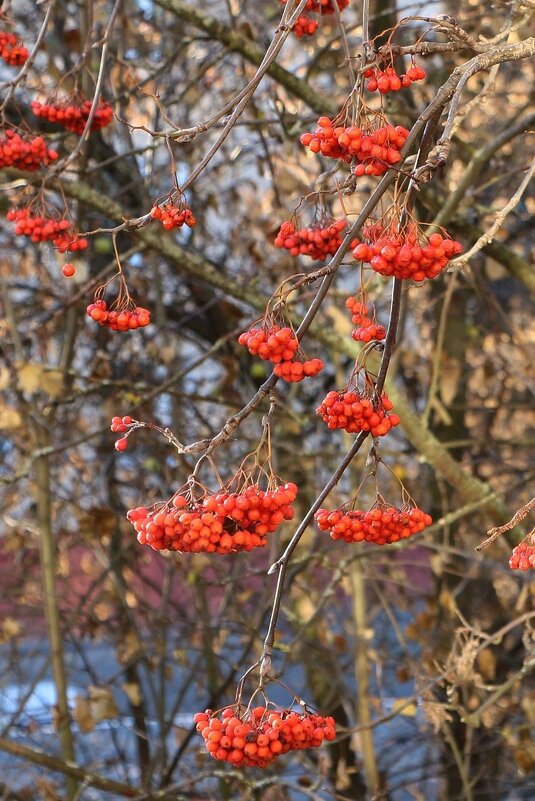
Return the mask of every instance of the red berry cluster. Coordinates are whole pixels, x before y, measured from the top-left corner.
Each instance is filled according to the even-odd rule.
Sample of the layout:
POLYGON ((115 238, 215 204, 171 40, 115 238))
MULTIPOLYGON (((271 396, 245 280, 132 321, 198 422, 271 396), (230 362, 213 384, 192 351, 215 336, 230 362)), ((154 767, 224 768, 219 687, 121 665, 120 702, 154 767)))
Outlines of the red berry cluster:
POLYGON ((162 205, 155 205, 151 210, 151 215, 152 219, 161 221, 166 231, 181 227, 185 224, 192 229, 196 225, 196 220, 190 208, 183 204, 178 206, 170 202, 162 205))
POLYGON ((342 391, 330 391, 326 396, 316 411, 327 424, 329 429, 343 429, 350 433, 356 433, 369 430, 374 438, 386 435, 391 428, 399 424, 400 418, 395 414, 386 414, 394 408, 392 403, 384 393, 379 403, 374 405, 372 398, 357 389, 353 390, 347 389, 342 391))
POLYGON ((251 354, 274 364, 274 373, 287 382, 299 382, 306 377, 315 377, 323 368, 323 361, 317 358, 311 360, 299 361, 296 357, 296 353, 299 347, 299 343, 291 328, 274 325, 269 327, 253 328, 241 334, 238 339, 239 344, 246 346, 251 354))
POLYGON ((0 56, 5 63, 11 66, 20 66, 24 64, 28 58, 29 54, 28 50, 22 45, 20 39, 13 33, 9 33, 5 31, 0 31, 0 56))
POLYGON ((256 707, 242 714, 234 707, 227 707, 219 713, 214 713, 209 709, 194 716, 197 730, 203 737, 207 750, 214 759, 225 761, 238 766, 266 768, 277 756, 293 751, 320 746, 323 741, 332 741, 335 737, 335 724, 333 718, 307 712, 301 713, 289 710, 269 710, 264 707, 256 707))
POLYGON ((373 507, 365 512, 358 510, 346 510, 340 509, 333 511, 325 509, 319 509, 314 516, 320 530, 329 531, 331 538, 348 542, 356 542, 365 541, 380 545, 392 543, 409 537, 421 531, 432 523, 432 518, 420 509, 412 506, 401 508, 391 506, 373 507))
POLYGON ((359 341, 365 343, 375 340, 380 341, 386 338, 386 330, 384 326, 376 324, 368 315, 370 310, 366 304, 358 301, 352 296, 349 296, 346 301, 346 306, 352 314, 352 322, 359 327, 352 331, 352 336, 355 341, 359 341))
MULTIPOLYGON (((316 31, 318 27, 318 22, 310 17, 307 13, 302 13, 298 18, 292 29, 293 33, 299 38, 305 35, 313 35, 316 31)), ((307 0, 304 12, 315 13, 323 16, 335 14, 335 8, 333 0, 307 0)), ((348 6, 350 0, 338 0, 337 5, 340 12, 348 6)), ((285 4, 288 0, 280 0, 281 4, 285 4)))
POLYGON ((522 542, 514 547, 509 562, 509 568, 516 570, 527 571, 531 569, 535 571, 535 546, 526 542, 522 542))
POLYGON ((324 260, 329 256, 335 254, 342 242, 341 232, 346 228, 346 220, 338 220, 322 226, 312 226, 298 230, 290 220, 282 223, 274 242, 275 247, 287 249, 292 256, 305 255, 317 260, 324 260))
MULTIPOLYGON (((32 112, 38 117, 47 121, 61 126, 80 135, 84 132, 92 105, 92 101, 86 100, 82 102, 66 99, 52 103, 41 103, 35 100, 31 104, 32 112)), ((98 131, 110 124, 113 116, 112 107, 107 103, 100 103, 96 108, 91 125, 91 131, 98 131)))
POLYGON ((56 160, 58 156, 56 151, 47 148, 45 141, 41 136, 33 138, 24 138, 12 130, 5 130, 4 135, 0 142, 0 169, 6 167, 14 167, 26 171, 32 172, 56 160))
POLYGON ((239 344, 246 346, 251 354, 276 364, 285 361, 293 360, 299 345, 298 341, 290 327, 280 327, 276 324, 269 327, 258 328, 254 327, 245 332, 241 333, 238 339, 239 344))
POLYGON ((129 308, 113 310, 108 309, 106 301, 99 299, 90 304, 87 308, 87 314, 101 325, 109 328, 114 331, 125 332, 147 326, 150 322, 150 310, 137 306, 131 309, 129 308))
POLYGON ((420 67, 414 65, 407 70, 406 74, 398 75, 393 67, 386 67, 384 71, 374 67, 370 68, 365 71, 364 75, 368 80, 366 84, 368 91, 373 92, 378 90, 382 95, 392 91, 398 91, 404 88, 410 87, 412 83, 425 79, 427 73, 420 67))
POLYGON ((447 265, 448 261, 454 256, 462 252, 462 246, 459 242, 439 233, 433 233, 427 238, 413 226, 401 233, 392 228, 388 230, 376 225, 368 230, 369 241, 359 243, 353 251, 354 258, 370 264, 373 270, 382 275, 418 281, 435 278, 447 265))
POLYGON ((282 362, 274 366, 274 373, 280 378, 289 383, 302 381, 305 377, 314 377, 322 371, 324 364, 322 360, 317 358, 301 362, 297 360, 282 362))
POLYGON ((137 532, 137 539, 142 544, 147 544, 156 550, 170 549, 186 553, 204 552, 226 554, 247 551, 266 545, 268 534, 274 532, 283 521, 293 519, 294 513, 292 506, 297 494, 297 486, 291 482, 271 490, 263 491, 253 484, 238 492, 223 492, 205 496, 202 500, 194 501, 185 493, 178 492, 165 506, 153 511, 140 507, 130 510, 127 516, 137 532))
POLYGON ((358 161, 353 171, 356 176, 369 175, 379 176, 384 174, 390 166, 399 162, 401 158, 400 152, 409 133, 407 129, 401 126, 383 125, 375 129, 364 129, 356 125, 348 127, 335 125, 328 117, 319 117, 315 133, 304 133, 300 138, 301 143, 311 151, 335 159, 340 159, 349 164, 354 160, 358 161))
POLYGON ((51 241, 60 252, 84 250, 88 247, 88 240, 80 237, 72 228, 71 223, 65 219, 55 219, 40 215, 33 215, 29 207, 18 209, 11 209, 7 215, 7 219, 16 223, 15 234, 19 236, 29 236, 34 243, 51 241))
POLYGON ((305 35, 310 36, 314 35, 318 28, 318 21, 313 19, 305 14, 301 14, 292 27, 292 31, 297 38, 300 38, 305 35))
MULTIPOLYGON (((126 433, 135 422, 130 416, 120 417, 114 416, 111 422, 111 431, 117 433, 126 433)), ((115 442, 115 449, 120 452, 126 450, 128 443, 127 437, 122 437, 115 442)))

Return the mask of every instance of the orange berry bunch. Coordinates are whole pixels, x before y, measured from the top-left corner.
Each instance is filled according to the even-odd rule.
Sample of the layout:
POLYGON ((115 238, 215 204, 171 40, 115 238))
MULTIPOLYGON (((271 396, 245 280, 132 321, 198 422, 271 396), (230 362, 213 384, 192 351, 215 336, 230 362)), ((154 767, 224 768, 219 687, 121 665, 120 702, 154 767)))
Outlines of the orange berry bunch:
POLYGON ((323 226, 312 226, 298 230, 290 220, 282 223, 274 242, 275 247, 287 249, 292 256, 305 255, 317 260, 324 260, 329 256, 335 254, 342 242, 341 232, 346 228, 346 220, 337 220, 323 226))
POLYGON ((369 431, 374 438, 386 435, 391 428, 399 424, 400 418, 395 414, 387 414, 393 409, 393 404, 384 393, 381 397, 380 402, 374 405, 371 397, 362 393, 357 389, 346 389, 342 391, 330 391, 316 410, 330 429, 343 429, 350 433, 357 433, 363 431, 369 431))
POLYGON ((238 766, 266 768, 277 756, 293 751, 319 746, 325 741, 332 741, 335 737, 335 724, 333 718, 306 712, 301 713, 289 710, 269 710, 265 707, 256 707, 241 714, 239 708, 229 706, 216 714, 209 709, 202 713, 195 714, 194 719, 197 730, 203 737, 207 750, 214 759, 225 761, 238 766))
POLYGON ((274 532, 283 521, 293 519, 294 513, 292 506, 297 494, 297 485, 289 483, 264 492, 253 484, 235 493, 224 492, 209 494, 195 502, 187 492, 178 492, 163 507, 150 511, 142 506, 128 511, 127 517, 137 532, 137 539, 142 544, 147 544, 155 550, 169 549, 189 553, 203 552, 225 554, 247 551, 267 545, 267 534, 274 532))
POLYGON ((184 204, 178 206, 170 202, 162 205, 155 205, 151 210, 151 217, 156 220, 160 220, 165 230, 170 230, 181 227, 185 224, 191 228, 195 227, 196 220, 190 208, 184 204))
MULTIPOLYGON (((299 38, 305 35, 313 35, 316 31, 318 27, 318 22, 307 15, 307 13, 302 13, 298 18, 292 29, 293 33, 299 38)), ((335 8, 332 0, 307 0, 304 11, 314 13, 321 15, 331 15, 335 14, 335 8)), ((340 12, 348 6, 350 0, 338 0, 337 5, 340 12)), ((280 0, 281 4, 285 4, 288 0, 280 0)))
POLYGON ((321 359, 315 359, 300 361, 295 357, 300 345, 291 328, 287 327, 280 328, 277 324, 269 327, 257 328, 253 327, 249 331, 241 333, 238 339, 239 344, 246 346, 251 354, 275 365, 274 373, 287 382, 299 382, 306 377, 313 377, 323 370, 323 363, 321 359))
MULTIPOLYGON (((92 100, 79 101, 65 99, 52 103, 41 103, 35 100, 30 104, 34 115, 49 122, 54 123, 66 129, 81 135, 85 128, 92 105, 92 100)), ((113 116, 112 107, 107 103, 98 103, 91 125, 91 131, 98 131, 110 124, 113 116)))
POLYGON ((385 124, 375 129, 364 129, 356 125, 347 127, 337 126, 327 117, 319 117, 315 133, 304 133, 300 138, 301 144, 313 152, 335 159, 340 159, 350 164, 354 159, 357 163, 353 170, 356 176, 369 175, 379 176, 384 174, 390 166, 400 162, 400 152, 409 133, 405 127, 385 124))
POLYGON ((363 74, 368 80, 366 84, 366 89, 371 92, 378 91, 382 94, 386 94, 392 91, 398 91, 404 88, 410 87, 412 83, 425 79, 427 73, 420 67, 414 65, 409 68, 405 74, 398 75, 392 66, 386 67, 384 71, 374 67, 368 68, 363 74))
POLYGON ((58 153, 54 150, 48 149, 42 136, 32 138, 22 137, 11 129, 4 130, 3 137, 0 141, 0 169, 4 167, 14 167, 21 170, 33 172, 54 161, 58 158, 58 153))
POLYGON ((0 31, 0 56, 5 63, 11 66, 22 66, 28 58, 29 54, 28 50, 23 46, 20 39, 13 33, 9 33, 5 31, 0 31))
POLYGON ((106 301, 98 299, 87 306, 87 314, 101 325, 109 328, 114 331, 125 332, 144 327, 150 324, 150 311, 142 307, 138 306, 123 309, 109 310, 106 301))
POLYGON ((403 279, 411 279, 417 281, 434 278, 445 268, 452 257, 462 252, 462 244, 439 233, 433 233, 427 239, 413 224, 403 232, 397 232, 393 227, 389 231, 377 225, 367 231, 372 232, 369 240, 358 244, 353 251, 353 256, 356 260, 369 263, 373 270, 382 275, 403 279))
POLYGON ((514 547, 509 562, 509 567, 514 570, 528 571, 529 570, 535 570, 535 546, 526 542, 522 542, 514 547))
POLYGON ((332 539, 348 542, 358 542, 365 541, 380 545, 384 545, 408 538, 432 524, 432 518, 420 509, 413 506, 406 506, 400 509, 393 506, 385 505, 380 508, 375 507, 365 512, 360 510, 348 510, 340 509, 332 511, 325 509, 319 509, 315 514, 315 520, 320 530, 329 532, 332 539))
POLYGON ((358 301, 351 295, 346 301, 346 306, 352 314, 352 322, 359 327, 352 331, 352 336, 355 341, 359 341, 365 343, 375 340, 380 341, 386 338, 386 330, 384 326, 376 324, 372 319, 368 317, 369 309, 366 304, 358 301))
POLYGON ((7 219, 16 223, 15 234, 21 236, 29 236, 34 243, 51 241, 60 252, 84 250, 88 247, 88 240, 80 237, 72 228, 71 223, 65 219, 55 219, 40 215, 33 215, 28 207, 19 209, 11 209, 7 215, 7 219))
POLYGON ((308 377, 314 377, 322 371, 324 364, 322 360, 317 358, 301 362, 297 360, 285 361, 275 365, 274 370, 275 375, 289 383, 295 382, 299 382, 308 377))
POLYGON ((305 14, 301 14, 297 19, 292 28, 292 31, 297 38, 300 38, 305 35, 310 36, 314 35, 318 28, 318 21, 313 19, 305 14))
POLYGON ((246 346, 251 354, 276 364, 294 359, 295 354, 299 347, 299 343, 290 327, 280 327, 276 324, 269 327, 258 328, 254 327, 245 332, 241 333, 238 339, 239 344, 246 346))

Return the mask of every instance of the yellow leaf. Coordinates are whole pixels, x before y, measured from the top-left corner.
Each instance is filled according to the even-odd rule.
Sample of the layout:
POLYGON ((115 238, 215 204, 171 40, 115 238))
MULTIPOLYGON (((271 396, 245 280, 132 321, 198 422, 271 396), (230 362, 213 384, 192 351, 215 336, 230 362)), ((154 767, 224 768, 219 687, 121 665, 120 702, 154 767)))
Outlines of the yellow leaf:
POLYGON ((14 429, 20 427, 22 423, 22 418, 18 411, 8 406, 0 405, 0 430, 14 429))
POLYGON ((131 703, 135 706, 139 706, 141 702, 141 694, 139 684, 136 682, 132 682, 128 683, 125 683, 122 685, 122 689, 127 696, 131 703))
POLYGON ((81 732, 91 732, 95 727, 95 721, 92 712, 90 700, 82 696, 78 695, 75 698, 75 705, 72 714, 73 718, 78 725, 81 732))
POLYGON ((105 688, 100 688, 93 686, 89 686, 89 697, 91 708, 91 713, 96 721, 114 718, 118 715, 118 708, 112 693, 111 689, 105 688))
POLYGON ((395 699, 392 705, 392 711, 405 716, 414 717, 417 713, 417 703, 413 699, 407 698, 399 698, 395 699))
POLYGON ((2 622, 2 626, 0 638, 3 642, 8 642, 6 641, 16 638, 20 634, 21 628, 20 624, 17 621, 10 617, 6 617, 2 622))
POLYGON ((45 391, 50 397, 55 397, 59 395, 63 388, 63 375, 60 370, 52 369, 47 369, 40 365, 32 363, 17 363, 18 375, 18 388, 23 392, 29 395, 33 394, 38 391, 45 391))
POLYGON ((9 387, 11 383, 11 375, 9 369, 3 366, 0 366, 0 390, 3 390, 9 387))

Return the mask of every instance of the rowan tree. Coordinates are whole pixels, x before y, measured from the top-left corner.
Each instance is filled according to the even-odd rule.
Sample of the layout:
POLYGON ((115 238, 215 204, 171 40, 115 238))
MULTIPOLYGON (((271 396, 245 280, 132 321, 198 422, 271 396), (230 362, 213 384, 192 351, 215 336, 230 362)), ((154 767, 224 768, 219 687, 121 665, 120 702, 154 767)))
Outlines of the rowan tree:
POLYGON ((427 4, 385 0, 228 0, 101 0, 4 2, 0 4, 1 106, 0 420, 2 457, 0 760, 4 797, 199 799, 526 799, 533 798, 533 573, 535 566, 533 311, 534 37, 532 0, 427 4))

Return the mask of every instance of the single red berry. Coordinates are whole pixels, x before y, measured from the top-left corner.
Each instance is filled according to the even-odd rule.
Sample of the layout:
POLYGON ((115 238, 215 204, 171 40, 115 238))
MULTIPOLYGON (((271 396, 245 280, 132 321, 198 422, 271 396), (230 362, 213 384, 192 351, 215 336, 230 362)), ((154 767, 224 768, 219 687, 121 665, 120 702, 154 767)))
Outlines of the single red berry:
POLYGON ((69 262, 64 265, 62 269, 63 275, 67 277, 71 277, 74 276, 75 272, 75 268, 73 264, 69 262))
POLYGON ((115 442, 115 449, 119 452, 126 450, 128 443, 127 439, 128 438, 124 437, 115 442))

